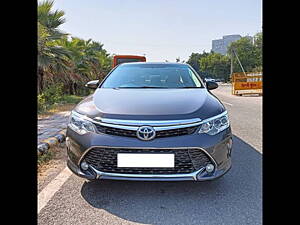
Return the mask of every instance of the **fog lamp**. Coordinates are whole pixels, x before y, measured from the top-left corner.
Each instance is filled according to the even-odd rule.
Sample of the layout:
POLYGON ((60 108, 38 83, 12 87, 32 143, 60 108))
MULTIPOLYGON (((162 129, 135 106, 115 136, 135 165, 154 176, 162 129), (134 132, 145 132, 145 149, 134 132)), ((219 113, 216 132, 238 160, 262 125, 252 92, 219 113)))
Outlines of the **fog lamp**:
POLYGON ((84 170, 86 170, 90 167, 89 166, 84 160, 81 164, 81 168, 84 170))
POLYGON ((212 172, 214 169, 214 165, 212 164, 207 164, 205 168, 208 173, 212 172))

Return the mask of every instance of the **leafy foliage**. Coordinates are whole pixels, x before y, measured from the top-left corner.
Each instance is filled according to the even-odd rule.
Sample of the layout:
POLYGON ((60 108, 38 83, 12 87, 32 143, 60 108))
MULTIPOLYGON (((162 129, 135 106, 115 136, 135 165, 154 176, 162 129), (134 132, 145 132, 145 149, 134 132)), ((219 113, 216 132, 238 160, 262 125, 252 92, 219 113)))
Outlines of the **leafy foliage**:
POLYGON ((234 72, 242 72, 242 69, 239 64, 237 59, 232 51, 234 50, 237 54, 240 61, 243 67, 246 72, 251 72, 254 67, 255 69, 257 61, 255 57, 255 47, 247 37, 246 37, 241 38, 241 39, 231 43, 228 48, 228 55, 232 56, 233 54, 233 60, 234 72))
POLYGON ((38 23, 42 24, 49 33, 54 36, 60 36, 67 35, 57 28, 61 25, 66 21, 64 17, 65 15, 64 11, 60 10, 57 10, 53 12, 52 9, 54 2, 53 0, 47 0, 38 4, 38 23))
POLYGON ((210 75, 209 74, 207 71, 202 71, 200 68, 200 59, 209 55, 209 53, 208 53, 204 51, 203 51, 202 55, 201 53, 192 53, 187 62, 187 64, 191 65, 199 75, 203 78, 210 75))
POLYGON ((63 97, 63 88, 62 84, 53 84, 43 91, 43 93, 39 94, 38 97, 38 111, 44 111, 48 109, 52 105, 56 104, 62 101, 63 97))
MULTIPOLYGON (((262 32, 258 32, 254 37, 254 43, 250 42, 252 41, 246 37, 244 37, 237 41, 231 43, 231 44, 228 48, 228 54, 224 56, 220 54, 212 52, 208 53, 205 52, 201 53, 192 53, 189 58, 187 62, 189 64, 203 77, 221 78, 227 81, 230 75, 230 66, 231 62, 232 50, 234 49, 238 56, 242 64, 245 71, 248 72, 262 71, 262 32)), ((233 72, 243 72, 238 62, 237 58, 233 55, 233 72)))
POLYGON ((229 78, 230 70, 230 58, 227 56, 222 55, 218 53, 211 53, 204 57, 200 58, 199 62, 200 66, 200 70, 205 71, 209 74, 214 78, 225 79, 226 82, 229 78))
POLYGON ((262 71, 263 66, 262 65, 262 57, 263 37, 262 32, 258 32, 254 37, 254 47, 255 47, 254 51, 254 55, 256 62, 255 60, 256 67, 252 70, 257 71, 262 71))
POLYGON ((67 21, 64 19, 65 14, 63 10, 52 10, 53 6, 53 1, 48 0, 38 3, 38 19, 37 23, 38 27, 38 74, 38 102, 40 107, 51 104, 58 101, 59 96, 68 95, 85 95, 91 92, 83 86, 87 81, 97 79, 103 79, 106 74, 111 70, 112 62, 112 58, 103 47, 103 44, 90 40, 92 39, 86 40, 74 37, 69 37, 69 34, 62 32, 58 27, 67 21))

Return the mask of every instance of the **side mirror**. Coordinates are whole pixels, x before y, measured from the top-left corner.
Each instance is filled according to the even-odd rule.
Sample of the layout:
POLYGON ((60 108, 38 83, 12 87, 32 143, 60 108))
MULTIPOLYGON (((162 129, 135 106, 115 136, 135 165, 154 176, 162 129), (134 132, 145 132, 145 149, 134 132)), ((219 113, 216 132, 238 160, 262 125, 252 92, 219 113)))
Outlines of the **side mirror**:
POLYGON ((216 89, 218 86, 219 85, 215 82, 211 81, 207 81, 206 84, 207 89, 210 90, 216 89))
POLYGON ((85 87, 92 89, 97 89, 97 88, 99 85, 99 80, 91 80, 93 81, 89 81, 89 82, 85 84, 85 87))

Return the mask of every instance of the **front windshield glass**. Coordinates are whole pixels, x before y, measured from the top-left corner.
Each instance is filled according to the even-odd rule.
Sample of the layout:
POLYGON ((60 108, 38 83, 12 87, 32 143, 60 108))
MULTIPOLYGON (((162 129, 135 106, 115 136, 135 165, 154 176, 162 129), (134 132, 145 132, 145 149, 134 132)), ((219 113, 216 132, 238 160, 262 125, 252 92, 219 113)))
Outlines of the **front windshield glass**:
POLYGON ((204 88, 200 81, 198 77, 187 65, 169 64, 122 64, 115 69, 107 78, 104 82, 101 87, 104 88, 204 88))

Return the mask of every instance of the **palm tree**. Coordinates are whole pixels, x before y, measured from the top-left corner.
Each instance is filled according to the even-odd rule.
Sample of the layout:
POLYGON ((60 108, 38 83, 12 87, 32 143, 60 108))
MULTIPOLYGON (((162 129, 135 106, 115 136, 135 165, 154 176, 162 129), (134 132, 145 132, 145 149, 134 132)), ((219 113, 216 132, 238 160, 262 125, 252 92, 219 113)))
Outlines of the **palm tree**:
POLYGON ((64 73, 70 65, 70 60, 69 62, 70 55, 68 51, 60 46, 56 45, 54 41, 58 40, 67 35, 59 30, 58 31, 58 27, 65 22, 64 16, 64 12, 57 10, 53 12, 51 10, 53 6, 53 1, 45 1, 38 4, 38 75, 38 94, 44 89, 45 79, 45 75, 47 79, 52 76, 56 73, 64 73))
POLYGON ((90 40, 85 40, 78 38, 72 37, 68 41, 68 35, 57 28, 65 22, 64 15, 66 14, 60 10, 53 11, 53 1, 46 0, 38 4, 38 86, 38 93, 41 93, 47 85, 47 84, 60 82, 64 84, 64 90, 70 94, 77 94, 77 86, 82 84, 87 81, 95 79, 101 79, 111 68, 112 59, 103 47, 103 44, 90 40))
POLYGON ((69 78, 69 85, 72 86, 70 93, 75 94, 77 85, 81 85, 86 82, 90 80, 101 79, 104 73, 108 72, 111 68, 111 58, 109 58, 109 54, 103 49, 103 45, 98 42, 95 42, 90 39, 86 41, 80 38, 72 37, 70 41, 66 38, 63 38, 55 42, 62 46, 71 53, 71 60, 74 66, 72 71, 70 71, 69 78))
POLYGON ((65 13, 63 10, 57 10, 53 11, 52 9, 54 4, 54 0, 46 0, 38 4, 38 22, 44 26, 50 34, 51 35, 61 36, 68 35, 58 29, 59 26, 66 22, 65 17, 64 19, 65 13))

